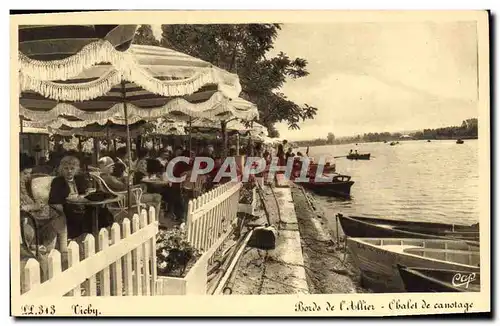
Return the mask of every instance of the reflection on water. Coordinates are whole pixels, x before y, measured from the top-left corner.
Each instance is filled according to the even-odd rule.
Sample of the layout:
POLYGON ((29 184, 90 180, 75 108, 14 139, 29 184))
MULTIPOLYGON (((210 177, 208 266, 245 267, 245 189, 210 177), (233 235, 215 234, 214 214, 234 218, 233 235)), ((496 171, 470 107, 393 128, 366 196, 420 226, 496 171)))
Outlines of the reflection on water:
MULTIPOLYGON (((342 158, 336 158, 337 172, 350 175, 355 182, 351 190, 351 200, 323 197, 316 197, 327 214, 332 217, 337 213, 352 214, 392 218, 457 223, 475 223, 479 220, 478 206, 479 180, 477 140, 466 140, 464 144, 459 145, 450 140, 428 142, 424 141, 406 141, 394 146, 382 143, 366 143, 326 146, 310 147, 309 155, 318 160, 321 155, 335 156, 346 155, 350 149, 356 150, 360 153, 371 153, 371 159, 367 161, 353 161, 342 158)), ((304 148, 298 150, 305 152, 304 148)))

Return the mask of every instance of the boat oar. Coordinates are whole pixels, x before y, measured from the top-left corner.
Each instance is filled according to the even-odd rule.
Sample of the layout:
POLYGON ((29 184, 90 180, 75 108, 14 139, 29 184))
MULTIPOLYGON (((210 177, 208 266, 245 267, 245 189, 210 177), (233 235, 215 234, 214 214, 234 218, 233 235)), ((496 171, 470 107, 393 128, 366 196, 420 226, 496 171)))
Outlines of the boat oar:
POLYGON ((343 155, 345 156, 336 156, 332 158, 338 158, 347 157, 347 155, 343 155))

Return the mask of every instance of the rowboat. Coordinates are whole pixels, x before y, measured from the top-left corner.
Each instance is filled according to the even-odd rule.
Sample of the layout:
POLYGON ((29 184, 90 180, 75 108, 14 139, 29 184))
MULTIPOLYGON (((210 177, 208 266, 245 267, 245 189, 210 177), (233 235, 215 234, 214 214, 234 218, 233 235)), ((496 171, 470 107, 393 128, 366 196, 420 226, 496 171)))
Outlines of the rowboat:
POLYGON ((413 221, 407 221, 375 218, 354 216, 345 216, 342 214, 336 214, 345 235, 352 237, 362 237, 398 238, 419 238, 423 239, 427 238, 460 239, 479 242, 479 223, 471 225, 459 225, 429 222, 413 221))
POLYGON ((334 174, 331 182, 315 182, 314 177, 310 178, 308 182, 297 182, 305 188, 319 195, 339 197, 346 198, 350 197, 350 190, 355 181, 352 181, 350 176, 338 174, 334 174))
POLYGON ((368 154, 350 154, 346 156, 347 159, 352 160, 370 160, 370 153, 366 153, 368 154))
POLYGON ((465 142, 461 139, 459 139, 455 142, 458 144, 462 144, 465 142))
POLYGON ((355 264, 361 272, 363 284, 368 286, 377 291, 404 292, 405 288, 398 271, 397 264, 412 268, 417 267, 423 268, 456 270, 462 272, 480 272, 479 264, 480 260, 479 246, 459 240, 427 239, 405 239, 383 238, 355 238, 347 237, 347 245, 355 264))
POLYGON ((471 272, 471 273, 453 270, 434 269, 424 268, 410 268, 402 265, 398 265, 399 273, 407 292, 480 292, 480 273, 471 272))

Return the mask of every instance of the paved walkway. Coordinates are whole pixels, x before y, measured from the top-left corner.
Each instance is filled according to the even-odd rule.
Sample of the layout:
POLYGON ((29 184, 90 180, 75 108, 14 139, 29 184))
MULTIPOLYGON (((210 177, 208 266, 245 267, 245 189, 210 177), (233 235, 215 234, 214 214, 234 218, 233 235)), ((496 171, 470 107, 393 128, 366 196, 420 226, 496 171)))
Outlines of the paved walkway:
POLYGON ((298 223, 291 194, 291 188, 274 188, 280 210, 280 217, 279 222, 276 226, 278 229, 276 248, 268 251, 263 278, 263 282, 261 294, 274 294, 309 293, 304 266, 304 259, 302 253, 301 241, 300 234, 298 230, 298 223))

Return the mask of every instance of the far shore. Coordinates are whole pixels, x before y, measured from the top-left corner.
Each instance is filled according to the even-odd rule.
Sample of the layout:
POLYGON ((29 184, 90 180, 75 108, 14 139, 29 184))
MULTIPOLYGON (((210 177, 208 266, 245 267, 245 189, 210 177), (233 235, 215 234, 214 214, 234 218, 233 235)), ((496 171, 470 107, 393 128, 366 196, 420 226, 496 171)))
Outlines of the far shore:
MULTIPOLYGON (((359 144, 382 143, 384 143, 384 140, 380 141, 359 141, 345 142, 323 143, 312 143, 314 142, 306 143, 303 141, 290 141, 298 147, 314 147, 325 146, 340 145, 359 144)), ((459 139, 466 140, 477 140, 479 137, 463 137, 459 138, 450 138, 428 139, 408 139, 390 140, 386 140, 387 143, 394 142, 398 142, 403 143, 401 142, 418 141, 425 141, 429 140, 434 141, 442 141, 451 140, 455 141, 459 139)))

